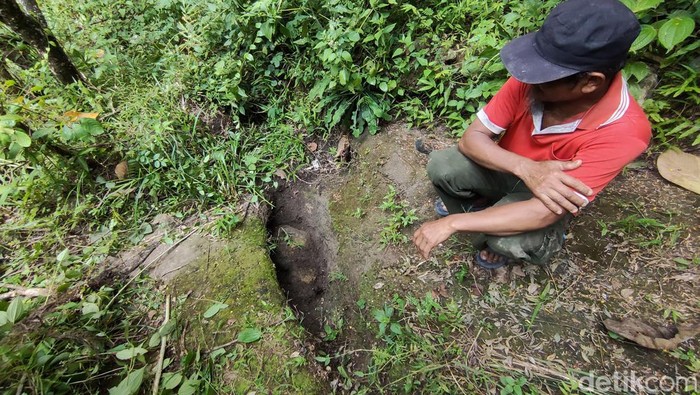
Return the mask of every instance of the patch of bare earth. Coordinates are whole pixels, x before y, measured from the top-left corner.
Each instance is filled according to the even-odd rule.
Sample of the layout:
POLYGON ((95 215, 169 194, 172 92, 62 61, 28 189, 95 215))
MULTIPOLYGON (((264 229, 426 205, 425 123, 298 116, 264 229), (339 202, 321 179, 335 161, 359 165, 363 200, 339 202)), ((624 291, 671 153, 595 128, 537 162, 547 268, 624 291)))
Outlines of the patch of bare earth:
MULTIPOLYGON (((302 290, 316 297, 300 303, 318 331, 326 325, 341 332, 334 344, 358 361, 347 364, 363 365, 362 353, 352 351, 370 348, 382 343, 376 337, 376 323, 367 311, 391 302, 393 295, 430 295, 436 299, 456 302, 465 313, 464 328, 454 333, 453 342, 469 352, 469 364, 495 373, 528 377, 541 384, 543 391, 557 392, 558 384, 588 376, 635 375, 649 377, 675 376, 698 377, 678 355, 696 351, 698 340, 685 341, 678 352, 650 350, 609 334, 601 322, 607 318, 635 317, 656 326, 700 320, 700 239, 700 197, 663 180, 650 162, 641 161, 621 175, 571 225, 564 250, 546 267, 517 264, 497 271, 484 270, 475 265, 469 235, 456 235, 428 260, 420 259, 410 241, 386 246, 378 242, 388 213, 378 208, 391 184, 409 206, 416 209, 419 221, 402 232, 409 238, 420 223, 436 218, 432 210, 433 192, 424 170, 428 157, 415 151, 413 144, 418 137, 433 145, 445 147, 457 142, 400 124, 392 124, 379 134, 352 142, 354 154, 351 164, 330 172, 325 169, 312 181, 294 184, 286 190, 295 197, 284 198, 283 203, 296 205, 299 218, 276 222, 273 227, 288 226, 301 229, 303 241, 315 233, 314 257, 322 256, 322 288, 301 280, 302 290), (330 249, 321 254, 316 247, 320 244, 330 249)), ((297 262, 302 272, 314 263, 295 255, 289 262, 297 262)), ((496 385, 482 388, 485 393, 497 393, 496 385)), ((289 272, 295 268, 287 262, 281 270, 289 272)))

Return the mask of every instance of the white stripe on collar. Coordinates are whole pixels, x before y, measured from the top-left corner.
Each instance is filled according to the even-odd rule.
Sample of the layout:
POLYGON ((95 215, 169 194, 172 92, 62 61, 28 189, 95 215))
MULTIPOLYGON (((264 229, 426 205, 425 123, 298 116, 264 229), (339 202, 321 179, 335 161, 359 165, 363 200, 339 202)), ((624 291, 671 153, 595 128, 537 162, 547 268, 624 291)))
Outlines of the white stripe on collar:
POLYGON ((622 78, 621 90, 620 94, 621 98, 617 108, 610 117, 610 118, 598 126, 598 128, 605 126, 618 120, 622 117, 629 107, 629 94, 628 94, 626 81, 622 78))

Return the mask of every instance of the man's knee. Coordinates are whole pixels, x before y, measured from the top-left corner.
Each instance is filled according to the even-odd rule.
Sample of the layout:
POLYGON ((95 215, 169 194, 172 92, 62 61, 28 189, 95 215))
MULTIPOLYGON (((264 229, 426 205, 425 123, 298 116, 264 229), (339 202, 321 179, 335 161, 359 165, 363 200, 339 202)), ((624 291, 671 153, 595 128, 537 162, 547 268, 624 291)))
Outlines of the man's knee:
POLYGON ((459 152, 457 148, 453 147, 445 150, 433 151, 430 155, 429 161, 427 165, 427 171, 429 179, 436 185, 442 185, 446 183, 452 184, 457 178, 462 178, 472 173, 478 166, 472 161, 459 152))
POLYGON ((562 249, 564 243, 566 227, 569 218, 568 216, 545 228, 512 236, 493 236, 489 235, 485 236, 487 245, 494 251, 511 258, 525 261, 529 263, 541 265, 548 263, 555 254, 562 249))

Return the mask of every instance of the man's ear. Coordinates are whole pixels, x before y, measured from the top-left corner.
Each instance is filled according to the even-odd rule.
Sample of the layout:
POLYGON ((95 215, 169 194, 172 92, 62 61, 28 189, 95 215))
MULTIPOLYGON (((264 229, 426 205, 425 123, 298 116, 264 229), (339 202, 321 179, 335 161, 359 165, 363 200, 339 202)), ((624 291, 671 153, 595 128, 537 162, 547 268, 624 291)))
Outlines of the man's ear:
POLYGON ((602 72, 588 72, 585 78, 581 82, 580 88, 582 93, 589 94, 597 91, 600 89, 605 89, 608 82, 606 76, 602 72))

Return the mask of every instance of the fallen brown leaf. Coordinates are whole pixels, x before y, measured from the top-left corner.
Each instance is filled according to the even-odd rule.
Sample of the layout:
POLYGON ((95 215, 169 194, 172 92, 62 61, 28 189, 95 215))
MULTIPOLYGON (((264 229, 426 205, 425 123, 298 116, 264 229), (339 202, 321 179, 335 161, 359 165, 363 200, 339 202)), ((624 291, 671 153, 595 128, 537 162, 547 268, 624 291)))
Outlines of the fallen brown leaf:
POLYGON ((525 274, 522 268, 522 266, 518 265, 514 265, 511 270, 511 274, 520 277, 525 277, 525 274))
POLYGON ((483 294, 483 286, 479 285, 481 284, 474 283, 470 288, 471 292, 475 295, 478 296, 482 296, 483 294))
POLYGON ((340 160, 349 161, 350 157, 350 141, 348 135, 343 135, 339 140, 335 156, 335 158, 340 160))
POLYGON ((286 173, 282 169, 278 169, 274 172, 275 176, 276 176, 282 179, 287 179, 286 173))
POLYGON ((80 119, 87 118, 92 119, 96 119, 99 114, 100 113, 90 113, 80 112, 73 110, 69 111, 68 111, 63 114, 64 116, 69 117, 71 122, 74 122, 80 119))
POLYGON ((121 161, 115 166, 115 170, 114 171, 117 178, 121 180, 125 178, 128 173, 128 165, 127 161, 121 161))
POLYGON ((441 283, 438 288, 433 291, 436 295, 444 298, 447 298, 449 295, 447 291, 446 287, 444 283, 441 283))
POLYGON ((700 275, 698 275, 687 273, 676 275, 669 277, 669 279, 679 281, 691 282, 695 282, 700 281, 700 275))
POLYGON ((634 293, 635 292, 631 289, 626 288, 626 289, 621 290, 621 296, 626 299, 630 298, 634 293))
POLYGON ((673 183, 700 195, 700 157, 687 153, 683 152, 676 148, 671 148, 660 155, 657 160, 657 165, 659 172, 663 178, 673 183))
POLYGON ((607 329, 642 346, 650 349, 663 350, 675 349, 681 343, 694 337, 700 333, 700 323, 688 324, 675 326, 673 325, 666 327, 654 327, 636 318, 626 318, 619 321, 608 319, 604 320, 604 324, 607 329))

